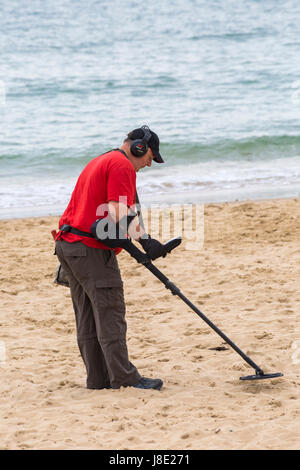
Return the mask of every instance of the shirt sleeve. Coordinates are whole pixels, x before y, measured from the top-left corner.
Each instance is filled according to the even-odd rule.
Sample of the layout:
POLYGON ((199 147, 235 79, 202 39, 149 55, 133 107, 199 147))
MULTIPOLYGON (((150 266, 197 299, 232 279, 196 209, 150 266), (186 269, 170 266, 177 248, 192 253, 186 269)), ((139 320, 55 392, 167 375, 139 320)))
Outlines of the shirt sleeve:
POLYGON ((112 165, 108 174, 107 187, 107 202, 112 201, 116 201, 121 203, 125 203, 129 207, 135 204, 136 186, 136 174, 134 168, 130 168, 127 164, 125 165, 117 165, 112 165))

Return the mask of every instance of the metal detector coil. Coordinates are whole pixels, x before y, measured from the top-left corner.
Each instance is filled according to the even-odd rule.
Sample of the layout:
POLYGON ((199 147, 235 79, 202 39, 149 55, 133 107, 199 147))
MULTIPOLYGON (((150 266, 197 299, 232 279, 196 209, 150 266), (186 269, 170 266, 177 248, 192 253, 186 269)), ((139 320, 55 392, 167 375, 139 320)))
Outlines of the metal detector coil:
POLYGON ((261 374, 257 373, 254 375, 244 376, 240 377, 240 380, 246 381, 247 380, 253 380, 270 379, 275 378, 283 376, 283 374, 279 372, 280 373, 274 373, 264 374, 266 373, 261 374))

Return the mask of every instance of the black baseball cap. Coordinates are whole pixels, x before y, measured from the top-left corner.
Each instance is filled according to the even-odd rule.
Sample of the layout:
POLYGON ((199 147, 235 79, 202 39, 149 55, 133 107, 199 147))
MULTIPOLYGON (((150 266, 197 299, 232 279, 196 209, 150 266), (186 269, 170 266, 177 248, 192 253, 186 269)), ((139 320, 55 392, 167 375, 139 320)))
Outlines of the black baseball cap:
MULTIPOLYGON (((151 137, 148 142, 148 145, 151 149, 154 156, 153 160, 158 163, 164 163, 164 161, 159 152, 159 139, 156 133, 149 129, 150 133, 151 133, 151 137)), ((143 129, 142 128, 138 128, 133 130, 127 136, 130 140, 143 139, 143 138, 145 134, 143 129)))

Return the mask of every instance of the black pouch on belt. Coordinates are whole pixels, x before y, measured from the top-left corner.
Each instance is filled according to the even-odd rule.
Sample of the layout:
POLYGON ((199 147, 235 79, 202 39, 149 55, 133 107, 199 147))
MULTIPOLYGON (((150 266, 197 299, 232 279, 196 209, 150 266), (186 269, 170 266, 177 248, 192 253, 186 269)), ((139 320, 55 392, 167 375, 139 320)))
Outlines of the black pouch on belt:
POLYGON ((61 264, 59 263, 57 267, 54 283, 67 287, 70 287, 69 284, 66 274, 61 264))
MULTIPOLYGON (((69 283, 64 270, 61 264, 59 262, 58 264, 55 276, 54 283, 67 287, 69 287, 69 283)), ((51 233, 54 240, 56 239, 57 232, 55 231, 57 230, 52 230, 51 233)), ((56 249, 54 252, 54 255, 56 255, 56 249)))

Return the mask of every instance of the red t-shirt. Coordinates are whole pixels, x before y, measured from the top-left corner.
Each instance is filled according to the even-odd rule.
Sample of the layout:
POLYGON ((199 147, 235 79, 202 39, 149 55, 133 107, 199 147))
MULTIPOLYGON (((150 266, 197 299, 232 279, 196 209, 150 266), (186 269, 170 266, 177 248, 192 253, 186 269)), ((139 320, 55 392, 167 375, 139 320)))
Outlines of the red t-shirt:
MULTIPOLYGON (((136 173, 134 167, 124 154, 117 150, 113 150, 105 154, 99 156, 90 161, 83 170, 78 179, 69 203, 59 221, 59 227, 66 224, 85 232, 90 232, 91 225, 98 219, 106 215, 103 211, 106 207, 99 205, 106 204, 110 201, 125 202, 129 207, 135 204, 136 186, 136 173)), ((97 239, 77 235, 70 233, 63 233, 59 232, 57 236, 71 243, 79 241, 90 247, 105 249, 111 249, 96 240, 97 239)), ((114 248, 117 255, 121 250, 121 248, 114 248)))

